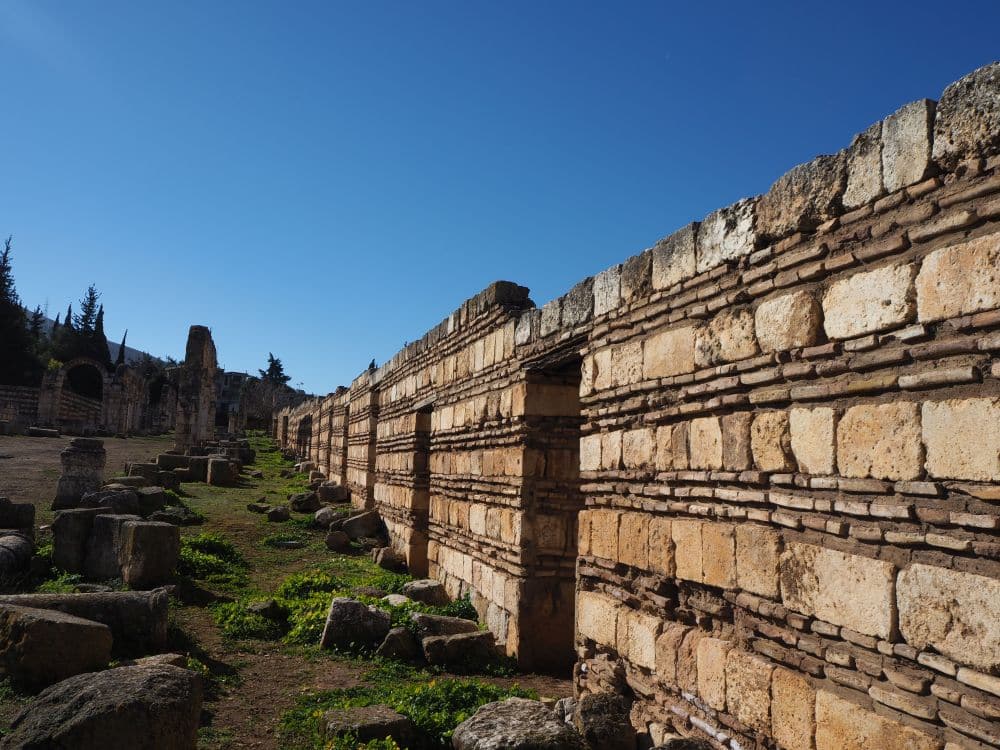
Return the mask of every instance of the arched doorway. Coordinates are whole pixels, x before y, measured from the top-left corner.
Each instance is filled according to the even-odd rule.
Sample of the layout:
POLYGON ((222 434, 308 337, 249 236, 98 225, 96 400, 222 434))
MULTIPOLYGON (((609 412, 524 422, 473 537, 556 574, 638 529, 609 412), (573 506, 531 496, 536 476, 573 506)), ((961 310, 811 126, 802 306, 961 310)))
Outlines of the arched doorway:
POLYGON ((61 386, 58 398, 58 421, 61 427, 69 432, 89 433, 103 428, 104 402, 107 395, 108 375, 99 362, 84 358, 79 358, 66 364, 63 369, 61 386))

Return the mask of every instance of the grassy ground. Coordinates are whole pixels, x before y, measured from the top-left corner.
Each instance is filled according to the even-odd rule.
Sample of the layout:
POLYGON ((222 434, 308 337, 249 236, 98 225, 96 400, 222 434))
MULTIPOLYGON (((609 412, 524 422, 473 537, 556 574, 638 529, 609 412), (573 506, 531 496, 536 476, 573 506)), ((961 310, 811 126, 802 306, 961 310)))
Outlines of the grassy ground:
MULTIPOLYGON (((171 611, 172 650, 187 653, 192 667, 202 671, 209 686, 198 747, 204 750, 246 748, 313 748, 354 749, 358 743, 323 744, 320 716, 327 708, 376 702, 391 703, 417 723, 421 735, 412 748, 450 747, 449 731, 481 703, 521 690, 558 698, 572 693, 570 681, 543 676, 513 674, 505 663, 498 663, 490 675, 473 678, 436 674, 393 663, 380 663, 364 652, 333 654, 316 646, 331 596, 338 594, 354 595, 374 603, 379 592, 398 592, 408 577, 380 570, 364 555, 333 554, 324 547, 324 532, 310 526, 311 515, 294 514, 292 520, 276 524, 246 509, 246 504, 261 499, 271 504, 284 504, 289 494, 306 489, 305 475, 281 476, 291 465, 263 438, 255 438, 258 462, 251 468, 263 471, 263 478, 242 477, 240 487, 220 488, 197 483, 182 485, 183 503, 206 519, 202 525, 182 528, 183 551, 178 590, 171 611), (273 598, 286 620, 276 622, 252 613, 250 606, 273 598)), ((0 721, 8 722, 27 698, 0 684, 0 721)), ((455 602, 445 612, 461 616, 471 614, 468 602, 455 602)), ((394 622, 406 622, 406 608, 392 611, 394 622)), ((109 475, 120 467, 108 465, 109 475)))

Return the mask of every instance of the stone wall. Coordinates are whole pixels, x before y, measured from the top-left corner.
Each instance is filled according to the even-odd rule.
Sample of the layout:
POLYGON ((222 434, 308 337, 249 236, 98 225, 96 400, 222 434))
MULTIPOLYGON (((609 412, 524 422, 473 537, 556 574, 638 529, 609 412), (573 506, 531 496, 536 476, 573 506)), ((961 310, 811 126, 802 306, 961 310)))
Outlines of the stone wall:
MULTIPOLYGON (((415 570, 422 570, 424 534, 428 571, 457 595, 469 593, 488 625, 524 665, 550 666, 574 645, 578 691, 614 689, 634 699, 633 721, 655 741, 667 729, 708 739, 721 748, 1000 748, 1000 245, 1000 64, 993 64, 947 87, 939 102, 915 101, 859 135, 843 151, 791 169, 764 195, 723 207, 536 310, 521 287, 499 283, 469 301, 429 334, 355 381, 349 393, 348 484, 360 505, 377 507, 415 570)), ((322 402, 277 415, 291 425, 317 418, 322 402)))
POLYGON ((0 385, 0 425, 9 430, 22 429, 34 423, 36 419, 38 404, 38 389, 25 386, 0 385))
POLYGON ((175 429, 175 449, 182 453, 215 437, 217 359, 215 346, 208 328, 204 326, 192 325, 189 331, 184 362, 177 369, 177 391, 175 429))

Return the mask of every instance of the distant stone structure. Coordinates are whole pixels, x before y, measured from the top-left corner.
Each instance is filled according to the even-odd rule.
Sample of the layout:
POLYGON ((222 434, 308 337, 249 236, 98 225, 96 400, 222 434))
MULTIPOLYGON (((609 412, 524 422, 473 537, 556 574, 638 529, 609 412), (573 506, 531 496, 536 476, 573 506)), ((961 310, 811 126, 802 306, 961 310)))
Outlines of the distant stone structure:
POLYGON ((652 746, 671 731, 723 748, 931 750, 1000 747, 1000 130, 1000 62, 949 85, 939 102, 916 100, 860 134, 842 151, 793 168, 765 194, 719 209, 536 310, 525 288, 499 281, 471 299, 426 335, 344 389, 275 414, 276 438, 349 488, 355 506, 376 508, 411 569, 442 581, 452 596, 468 595, 490 629, 523 666, 551 667, 574 660, 577 692, 614 691, 631 701, 631 720, 652 746))
POLYGON ((70 441, 70 445, 60 452, 62 472, 57 484, 56 495, 52 506, 55 510, 78 507, 84 494, 100 490, 103 485, 103 473, 106 463, 106 453, 102 440, 90 438, 76 438, 70 441))
POLYGON ((188 337, 185 359, 177 371, 177 400, 175 426, 175 450, 182 454, 206 441, 213 439, 215 434, 217 357, 210 330, 205 326, 191 325, 188 337))

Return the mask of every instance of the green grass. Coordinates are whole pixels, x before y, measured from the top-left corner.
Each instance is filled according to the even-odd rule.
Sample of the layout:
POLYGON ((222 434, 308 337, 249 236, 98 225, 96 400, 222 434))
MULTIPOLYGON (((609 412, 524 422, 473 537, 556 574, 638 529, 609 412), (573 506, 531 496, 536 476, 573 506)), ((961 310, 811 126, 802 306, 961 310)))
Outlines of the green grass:
POLYGON ((246 586, 248 564, 238 549, 218 532, 204 532, 197 535, 182 537, 180 559, 177 568, 178 574, 193 580, 206 582, 221 589, 238 590, 246 586))
POLYGON ((424 672, 391 670, 386 672, 373 671, 367 676, 371 684, 353 688, 308 693, 299 697, 296 706, 282 716, 279 732, 283 748, 334 748, 338 750, 354 750, 359 747, 393 747, 393 745, 360 745, 349 736, 326 746, 323 734, 323 715, 330 709, 356 707, 383 704, 410 718, 417 730, 417 737, 408 747, 412 750, 443 750, 451 747, 451 736, 455 727, 470 716, 482 705, 510 697, 537 698, 536 693, 516 687, 506 688, 475 679, 425 679, 431 676, 424 672))

